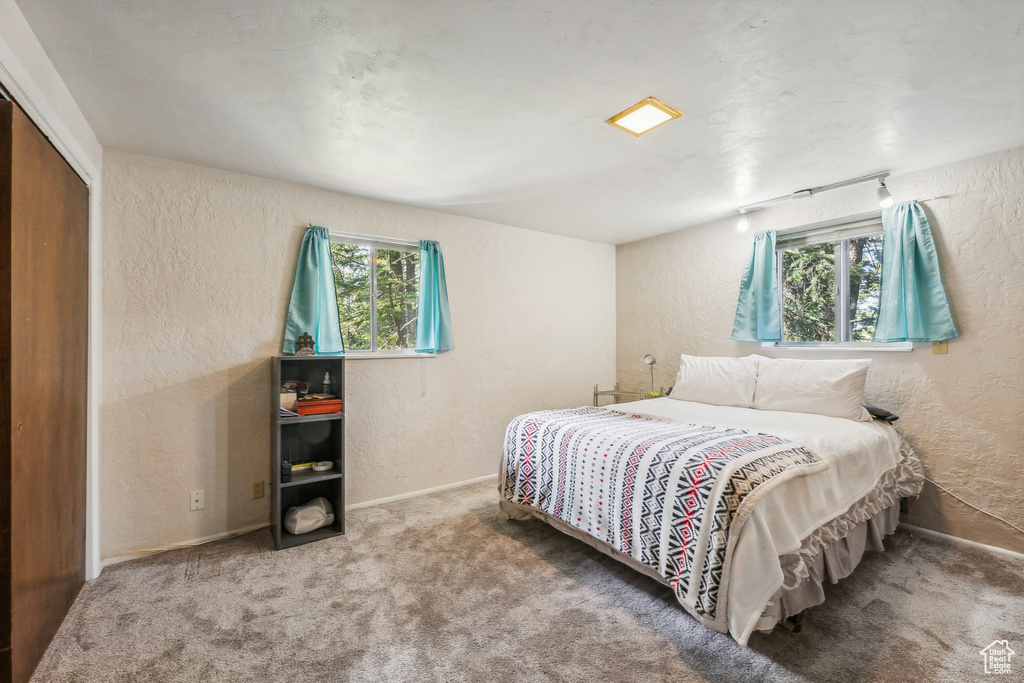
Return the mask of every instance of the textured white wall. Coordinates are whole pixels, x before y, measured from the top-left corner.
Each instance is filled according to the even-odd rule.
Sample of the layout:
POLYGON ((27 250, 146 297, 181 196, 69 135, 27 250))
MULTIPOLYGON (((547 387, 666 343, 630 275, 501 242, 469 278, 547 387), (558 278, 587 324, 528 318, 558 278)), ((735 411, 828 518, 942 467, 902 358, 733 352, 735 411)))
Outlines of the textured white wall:
MULTIPOLYGON (((896 201, 950 195, 946 198, 926 202, 961 338, 950 342, 947 355, 933 355, 927 344, 916 344, 912 353, 873 353, 776 350, 730 340, 738 288, 754 231, 790 227, 877 209, 873 185, 860 185, 753 213, 751 231, 740 234, 732 218, 625 245, 617 248, 617 378, 626 387, 647 387, 650 375, 641 360, 646 352, 656 356, 656 384, 672 386, 680 353, 703 355, 744 355, 755 352, 777 357, 872 357, 867 390, 868 399, 901 415, 898 427, 922 457, 928 476, 976 505, 1024 527, 1024 357, 1020 349, 1024 327, 1024 147, 893 178, 887 183, 896 201)), ((907 521, 918 526, 1017 551, 1024 551, 1024 537, 1003 524, 974 511, 928 485, 907 521)))
POLYGON ((123 152, 106 150, 104 161, 103 304, 104 325, 103 474, 103 556, 206 536, 267 521, 269 499, 250 499, 250 481, 270 478, 270 356, 278 353, 299 243, 308 222, 345 231, 407 239, 437 239, 444 249, 456 349, 433 359, 359 360, 347 363, 347 495, 350 504, 496 473, 506 422, 525 410, 590 403, 593 383, 610 384, 614 380, 615 272, 614 247, 123 152), (189 512, 188 491, 206 490, 206 511, 189 512))

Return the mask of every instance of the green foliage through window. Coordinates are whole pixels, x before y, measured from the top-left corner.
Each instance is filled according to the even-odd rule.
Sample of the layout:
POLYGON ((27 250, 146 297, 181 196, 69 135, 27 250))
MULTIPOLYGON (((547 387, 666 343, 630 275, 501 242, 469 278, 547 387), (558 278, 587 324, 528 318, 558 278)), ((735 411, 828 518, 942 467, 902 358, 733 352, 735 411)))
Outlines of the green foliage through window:
POLYGON ((849 318, 851 330, 850 341, 871 341, 878 321, 880 288, 882 267, 882 237, 878 236, 859 238, 848 240, 849 248, 850 311, 849 318))
POLYGON ((331 249, 338 303, 341 333, 347 351, 401 350, 415 348, 419 271, 419 251, 389 248, 385 245, 332 242, 331 249))
POLYGON ((782 253, 783 282, 782 292, 783 340, 787 342, 810 342, 835 341, 835 242, 811 245, 800 249, 788 250, 782 253))
POLYGON ((371 307, 369 261, 369 249, 351 244, 331 243, 331 250, 343 342, 346 350, 370 350, 370 327, 371 307))
POLYGON ((820 243, 780 250, 781 284, 780 290, 784 342, 871 342, 877 323, 881 274, 882 241, 881 234, 820 243))
POLYGON ((419 254, 405 251, 378 249, 376 253, 377 275, 376 282, 378 347, 382 349, 402 349, 415 348, 419 274, 418 270, 419 254))

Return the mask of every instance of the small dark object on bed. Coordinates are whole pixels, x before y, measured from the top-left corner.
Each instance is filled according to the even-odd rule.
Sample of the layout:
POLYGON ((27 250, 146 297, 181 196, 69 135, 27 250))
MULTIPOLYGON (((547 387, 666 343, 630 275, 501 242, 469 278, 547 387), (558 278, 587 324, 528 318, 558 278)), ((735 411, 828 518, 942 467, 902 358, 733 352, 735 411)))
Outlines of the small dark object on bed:
POLYGON ((885 421, 891 424, 898 420, 900 417, 884 409, 875 406, 867 405, 863 405, 874 419, 885 421))

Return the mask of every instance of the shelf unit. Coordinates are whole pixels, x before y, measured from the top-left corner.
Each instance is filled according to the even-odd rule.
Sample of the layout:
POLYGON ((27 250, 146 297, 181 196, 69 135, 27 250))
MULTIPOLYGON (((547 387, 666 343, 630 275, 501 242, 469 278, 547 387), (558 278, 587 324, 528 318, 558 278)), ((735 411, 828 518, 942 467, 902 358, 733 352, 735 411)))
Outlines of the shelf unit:
POLYGON ((272 530, 277 549, 285 549, 339 535, 345 533, 344 507, 345 503, 344 411, 346 407, 345 400, 344 358, 339 356, 275 356, 272 360, 271 404, 272 408, 272 530), (280 412, 280 386, 283 381, 307 382, 310 393, 322 393, 324 376, 329 371, 333 384, 330 393, 342 398, 342 413, 291 417, 281 417, 280 412), (335 517, 334 523, 306 534, 292 535, 284 529, 283 518, 289 508, 307 503, 320 496, 330 501, 335 517), (291 462, 331 460, 335 468, 325 472, 306 470, 294 472, 290 482, 281 482, 281 462, 290 456, 291 462))

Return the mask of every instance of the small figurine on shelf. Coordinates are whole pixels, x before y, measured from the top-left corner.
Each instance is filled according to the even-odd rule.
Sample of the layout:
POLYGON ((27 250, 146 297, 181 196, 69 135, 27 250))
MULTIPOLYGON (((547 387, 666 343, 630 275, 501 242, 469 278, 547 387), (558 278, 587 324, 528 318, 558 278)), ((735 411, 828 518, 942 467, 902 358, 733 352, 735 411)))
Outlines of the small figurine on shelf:
POLYGON ((315 348, 315 342, 312 336, 307 332, 305 332, 296 339, 296 350, 295 355, 304 357, 316 355, 315 348))

